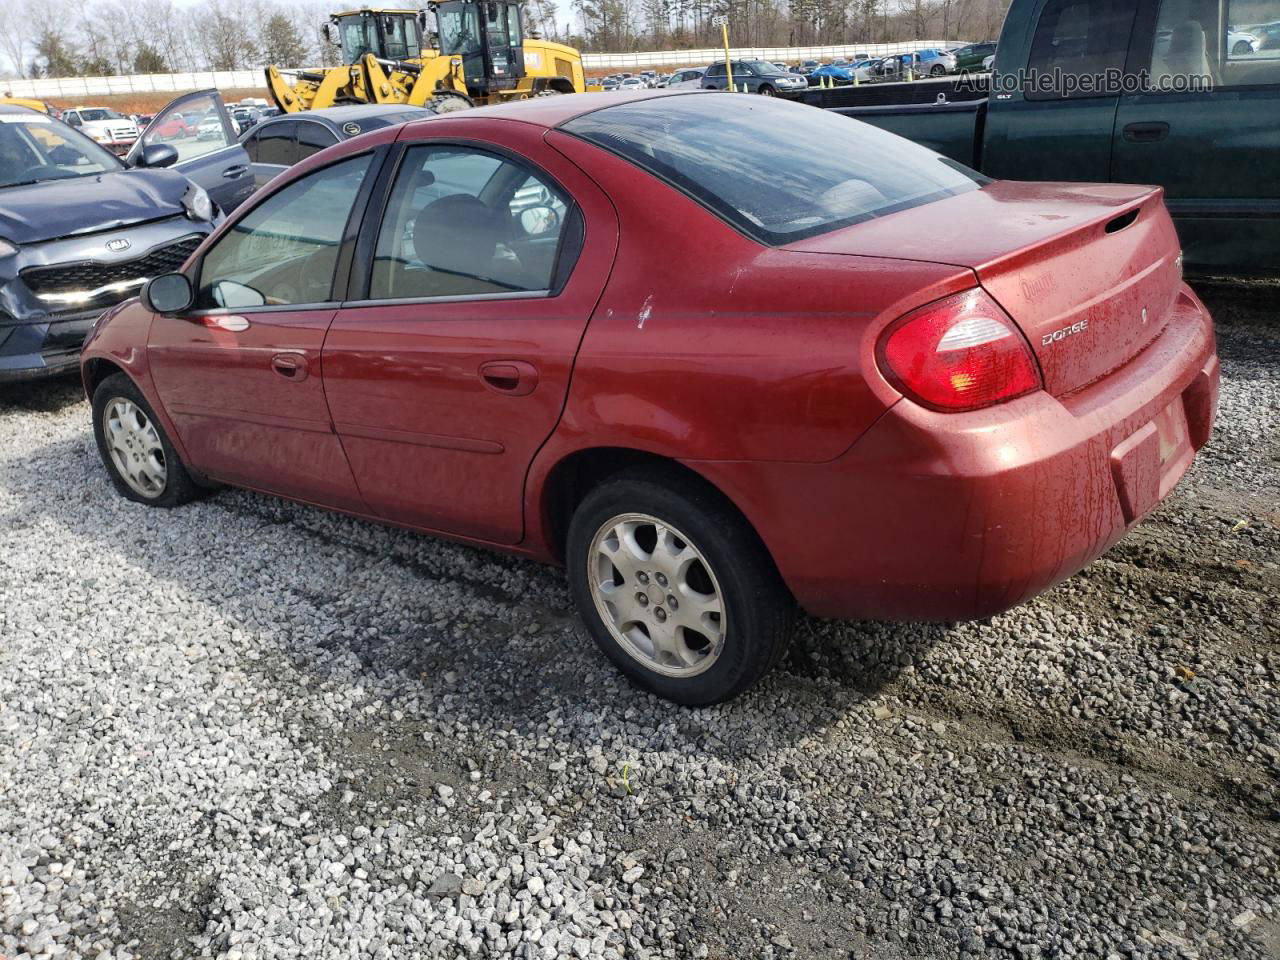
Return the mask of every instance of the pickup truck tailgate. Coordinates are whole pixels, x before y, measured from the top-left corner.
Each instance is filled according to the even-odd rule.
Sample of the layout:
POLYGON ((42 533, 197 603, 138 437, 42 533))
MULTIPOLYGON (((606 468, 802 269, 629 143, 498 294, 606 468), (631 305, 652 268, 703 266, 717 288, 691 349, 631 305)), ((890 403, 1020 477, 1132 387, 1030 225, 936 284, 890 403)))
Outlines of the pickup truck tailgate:
POLYGON ((787 249, 917 260, 966 266, 1023 330, 1039 360, 1048 392, 1064 397, 1104 377, 1136 356, 1160 334, 1172 315, 1181 286, 1180 245, 1159 188, 1127 186, 996 182, 976 191, 906 210, 793 245, 787 249))

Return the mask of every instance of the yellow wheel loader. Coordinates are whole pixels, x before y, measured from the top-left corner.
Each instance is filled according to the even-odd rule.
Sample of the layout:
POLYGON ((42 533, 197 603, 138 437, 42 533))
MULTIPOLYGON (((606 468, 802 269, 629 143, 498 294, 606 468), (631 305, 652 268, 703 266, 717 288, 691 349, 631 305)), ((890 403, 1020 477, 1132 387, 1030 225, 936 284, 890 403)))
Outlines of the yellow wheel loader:
POLYGON ((520 4, 511 0, 442 0, 428 7, 436 29, 428 34, 429 12, 409 9, 359 9, 333 14, 321 29, 324 41, 339 46, 343 65, 323 70, 284 71, 270 65, 266 70, 268 89, 282 112, 294 112, 352 103, 396 103, 432 105, 439 113, 513 99, 585 91, 585 81, 580 54, 574 48, 524 35, 520 4))

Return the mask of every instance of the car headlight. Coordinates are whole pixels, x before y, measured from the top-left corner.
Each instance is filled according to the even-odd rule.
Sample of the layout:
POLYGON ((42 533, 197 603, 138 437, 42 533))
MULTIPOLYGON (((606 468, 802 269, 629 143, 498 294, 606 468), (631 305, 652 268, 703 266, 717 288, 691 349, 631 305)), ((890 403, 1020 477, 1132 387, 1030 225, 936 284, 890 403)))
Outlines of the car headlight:
POLYGON ((0 237, 0 258, 11 256, 17 253, 19 249, 18 246, 0 237))
POLYGON ((210 221, 213 216, 213 204, 207 192, 203 188, 191 183, 183 197, 182 203, 187 215, 191 219, 201 221, 210 221))

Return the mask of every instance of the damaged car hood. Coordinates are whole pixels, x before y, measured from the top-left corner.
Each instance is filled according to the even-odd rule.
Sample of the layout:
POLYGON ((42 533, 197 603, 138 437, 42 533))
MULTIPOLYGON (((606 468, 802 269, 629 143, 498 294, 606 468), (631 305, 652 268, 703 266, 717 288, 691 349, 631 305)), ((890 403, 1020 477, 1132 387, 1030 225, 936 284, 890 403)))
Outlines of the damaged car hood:
POLYGON ((174 216, 183 212, 182 200, 190 182, 177 171, 150 169, 122 171, 43 182, 0 189, 0 237, 20 245, 45 241, 80 234, 100 232, 132 224, 174 216))

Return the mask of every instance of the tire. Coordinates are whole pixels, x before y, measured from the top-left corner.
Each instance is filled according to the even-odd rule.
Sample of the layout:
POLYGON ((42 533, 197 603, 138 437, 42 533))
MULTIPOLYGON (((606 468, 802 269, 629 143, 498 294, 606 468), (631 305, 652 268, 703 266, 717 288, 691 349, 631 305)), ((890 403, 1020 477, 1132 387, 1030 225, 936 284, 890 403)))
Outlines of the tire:
POLYGON ((779 662, 789 644, 796 606, 755 532, 723 498, 700 483, 671 469, 640 469, 611 477, 586 495, 571 519, 566 553, 570 588, 579 612, 600 649, 637 686, 670 701, 689 706, 703 706, 729 700, 755 684, 779 662))
POLYGON ((761 86, 760 86, 757 92, 761 95, 769 97, 772 97, 776 95, 776 90, 770 85, 766 84, 761 86))
POLYGON ((125 498, 154 507, 176 507, 197 499, 205 492, 190 476, 143 394, 125 374, 118 373, 105 378, 94 391, 92 402, 94 433, 100 455, 115 488, 125 498), (107 426, 113 422, 119 425, 114 429, 107 426))
POLYGON ((1232 54, 1237 57, 1249 55, 1255 53, 1253 46, 1247 41, 1241 40, 1236 43, 1233 48, 1232 54))
POLYGON ((930 72, 932 77, 939 77, 945 75, 946 71, 946 68, 940 65, 935 65, 930 72))
POLYGON ((474 108, 474 101, 469 97, 461 93, 445 91, 437 94, 431 98, 427 105, 438 114, 449 113, 474 108))

